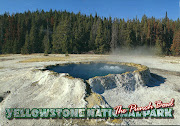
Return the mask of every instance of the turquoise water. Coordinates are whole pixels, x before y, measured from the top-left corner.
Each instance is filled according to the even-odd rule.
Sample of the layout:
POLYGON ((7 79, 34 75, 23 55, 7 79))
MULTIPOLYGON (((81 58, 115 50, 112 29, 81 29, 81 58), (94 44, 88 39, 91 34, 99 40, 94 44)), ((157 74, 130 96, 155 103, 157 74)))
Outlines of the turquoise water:
POLYGON ((68 73, 72 76, 76 78, 81 78, 87 80, 90 78, 97 76, 104 76, 110 74, 121 74, 126 72, 131 71, 137 70, 137 68, 124 65, 116 64, 97 63, 93 63, 89 64, 70 64, 62 66, 56 66, 48 69, 59 73, 68 73))

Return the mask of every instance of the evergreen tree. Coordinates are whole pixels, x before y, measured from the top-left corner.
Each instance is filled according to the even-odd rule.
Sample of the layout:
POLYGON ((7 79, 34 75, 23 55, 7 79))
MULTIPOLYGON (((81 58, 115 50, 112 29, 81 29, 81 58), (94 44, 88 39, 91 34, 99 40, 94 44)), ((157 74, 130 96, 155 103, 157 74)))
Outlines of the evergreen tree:
POLYGON ((81 19, 80 21, 80 17, 79 17, 75 27, 74 39, 73 48, 73 53, 80 53, 84 51, 83 47, 84 48, 85 48, 83 44, 84 44, 83 41, 83 25, 81 19))
POLYGON ((100 21, 100 18, 97 22, 97 16, 96 14, 96 18, 95 18, 91 29, 90 36, 89 44, 90 48, 89 46, 90 50, 96 50, 95 45, 95 41, 97 33, 97 29, 100 21))
POLYGON ((21 53, 24 54, 31 54, 32 52, 32 45, 31 45, 29 36, 28 32, 26 32, 25 43, 21 50, 21 53))
POLYGON ((171 45, 171 49, 169 50, 171 50, 173 55, 180 55, 180 30, 176 32, 173 40, 173 44, 171 45))
POLYGON ((118 28, 119 30, 118 25, 118 21, 119 20, 115 19, 112 25, 112 32, 111 45, 111 51, 114 51, 117 47, 118 49, 118 42, 119 44, 118 37, 118 28))
POLYGON ((119 36, 118 34, 119 38, 118 36, 119 44, 120 47, 127 45, 125 44, 126 40, 126 31, 127 27, 126 29, 126 23, 124 19, 122 20, 120 20, 119 27, 119 36))
POLYGON ((70 38, 70 32, 69 21, 67 19, 63 21, 59 23, 59 24, 56 29, 54 34, 53 35, 53 43, 52 41, 53 47, 53 52, 56 53, 66 53, 71 50, 69 50, 70 38))
POLYGON ((2 52, 2 46, 4 42, 3 40, 5 39, 2 37, 4 37, 3 24, 1 17, 0 19, 0 55, 2 52))
POLYGON ((158 55, 162 55, 163 53, 163 45, 160 39, 159 40, 159 36, 156 40, 155 49, 155 53, 158 55))
POLYGON ((133 39, 132 39, 134 36, 133 32, 134 34, 133 29, 130 21, 131 20, 127 21, 127 31, 126 35, 127 33, 126 37, 127 35, 125 46, 126 48, 131 49, 133 46, 133 39))
POLYGON ((95 41, 96 52, 99 53, 103 53, 104 51, 105 46, 104 43, 103 33, 103 29, 102 22, 100 22, 97 30, 97 35, 95 41))
POLYGON ((47 30, 46 34, 43 39, 44 49, 44 54, 49 54, 50 52, 50 45, 49 32, 49 27, 47 25, 47 30))
POLYGON ((50 52, 50 42, 48 34, 47 33, 44 37, 43 41, 44 45, 44 54, 49 54, 50 52))
POLYGON ((39 30, 38 37, 39 44, 40 48, 39 46, 39 52, 44 52, 45 48, 44 43, 43 39, 44 41, 44 38, 46 31, 43 26, 42 24, 39 30))
POLYGON ((19 49, 20 45, 19 47, 19 41, 18 41, 15 39, 13 43, 13 53, 15 54, 19 53, 19 49))
POLYGON ((76 14, 65 11, 52 11, 52 8, 48 13, 43 10, 37 10, 33 12, 29 11, 22 13, 18 13, 10 15, 7 13, 0 15, 0 53, 37 53, 41 52, 50 53, 85 53, 89 51, 93 51, 99 53, 106 53, 117 48, 122 47, 128 47, 129 49, 136 48, 136 46, 144 46, 152 48, 157 48, 163 54, 168 55, 172 52, 174 55, 178 55, 179 47, 176 35, 179 31, 180 27, 180 18, 174 21, 169 19, 167 13, 163 19, 156 19, 153 17, 149 18, 144 14, 140 22, 137 18, 125 21, 124 19, 120 19, 116 18, 112 23, 112 17, 106 18, 99 18, 96 12, 94 18, 92 15, 88 16, 80 13, 76 14))
POLYGON ((32 53, 36 53, 40 51, 39 45, 37 39, 37 30, 36 25, 34 19, 32 19, 32 24, 31 29, 29 35, 29 40, 32 48, 31 52, 32 50, 32 53))

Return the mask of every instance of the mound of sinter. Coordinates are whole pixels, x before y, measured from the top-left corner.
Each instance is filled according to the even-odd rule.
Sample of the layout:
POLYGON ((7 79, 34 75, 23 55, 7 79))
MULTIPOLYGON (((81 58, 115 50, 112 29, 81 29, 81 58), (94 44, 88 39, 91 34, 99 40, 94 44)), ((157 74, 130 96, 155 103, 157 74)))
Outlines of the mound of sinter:
POLYGON ((63 120, 40 120, 42 119, 36 120, 24 120, 18 119, 9 120, 4 116, 6 115, 5 108, 60 108, 85 108, 87 103, 85 100, 86 92, 86 85, 82 80, 77 78, 72 80, 72 79, 67 78, 66 74, 57 74, 53 72, 49 71, 35 70, 29 69, 25 72, 19 73, 19 74, 14 76, 14 75, 7 78, 7 81, 2 81, 1 84, 5 86, 1 89, 3 93, 8 90, 12 91, 0 102, 0 115, 4 115, 0 117, 0 125, 32 125, 42 125, 40 126, 47 125, 63 125, 63 120))
POLYGON ((70 63, 55 65, 56 66, 51 66, 45 67, 49 70, 56 71, 54 72, 61 73, 67 73, 71 76, 76 78, 80 78, 86 80, 90 86, 92 91, 93 92, 101 94, 106 90, 112 89, 117 87, 118 88, 124 91, 133 91, 137 88, 141 86, 143 86, 147 84, 150 78, 150 72, 148 68, 148 67, 142 65, 131 63, 110 62, 109 62, 83 62, 79 63, 70 63))
MULTIPOLYGON (((5 115, 5 108, 75 108, 96 107, 109 108, 110 106, 106 103, 101 95, 105 91, 116 87, 125 91, 132 91, 141 86, 145 85, 149 80, 150 76, 149 69, 145 66, 134 64, 127 63, 123 63, 103 62, 107 65, 100 69, 104 70, 108 69, 109 64, 110 71, 114 70, 112 69, 119 70, 117 73, 109 74, 105 76, 98 76, 90 78, 87 81, 88 83, 82 79, 78 78, 74 78, 67 73, 57 73, 46 69, 54 66, 47 66, 45 71, 43 67, 41 70, 28 69, 25 73, 24 71, 18 74, 12 73, 12 76, 7 77, 5 81, 1 81, 1 92, 11 91, 0 103, 1 108, 0 113, 1 115, 5 115), (131 66, 135 68, 134 71, 132 69, 128 72, 122 70, 120 66, 116 64, 131 66), (90 91, 94 92, 89 95, 90 91)), ((48 124, 50 125, 63 124, 63 120, 55 121, 57 120, 33 120, 29 121, 27 120, 23 120, 30 125, 44 125, 48 124)), ((19 120, 6 120, 5 116, 1 116, 0 120, 0 124, 5 125, 8 121, 8 125, 21 125, 23 121, 19 120)), ((91 64, 92 62, 82 63, 80 64, 91 64)))

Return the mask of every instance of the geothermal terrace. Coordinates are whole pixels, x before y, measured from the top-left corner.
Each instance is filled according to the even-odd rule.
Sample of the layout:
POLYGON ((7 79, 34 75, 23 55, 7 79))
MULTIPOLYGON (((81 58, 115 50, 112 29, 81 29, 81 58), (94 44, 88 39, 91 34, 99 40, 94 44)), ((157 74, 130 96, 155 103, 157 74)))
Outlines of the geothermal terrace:
POLYGON ((69 125, 78 124, 76 125, 88 124, 92 125, 119 124, 179 124, 180 114, 180 82, 180 58, 176 57, 137 56, 104 55, 72 55, 66 56, 59 54, 58 55, 52 54, 48 56, 43 56, 43 54, 21 55, 15 54, 17 55, 1 55, 0 60, 0 125, 60 125, 64 124, 69 125), (18 119, 9 120, 5 118, 5 108, 85 108, 98 107, 105 108, 114 107, 118 105, 122 105, 126 107, 131 104, 135 103, 140 106, 144 106, 151 102, 161 100, 164 102, 169 102, 171 98, 175 98, 175 106, 173 107, 174 113, 174 119, 150 119, 93 119, 89 120, 77 119, 42 119, 36 120, 34 119, 30 120, 26 119, 22 120, 18 119))

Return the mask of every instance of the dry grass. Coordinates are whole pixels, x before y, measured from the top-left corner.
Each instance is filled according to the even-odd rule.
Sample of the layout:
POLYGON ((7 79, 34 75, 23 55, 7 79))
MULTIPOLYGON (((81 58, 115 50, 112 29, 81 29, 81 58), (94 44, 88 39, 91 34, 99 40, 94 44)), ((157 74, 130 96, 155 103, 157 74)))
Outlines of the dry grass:
POLYGON ((42 58, 33 58, 21 61, 18 62, 22 63, 35 62, 43 62, 56 61, 67 61, 71 59, 64 57, 44 57, 42 58))
POLYGON ((75 55, 73 56, 64 56, 60 57, 56 56, 43 56, 35 58, 27 59, 28 60, 19 61, 19 63, 23 63, 36 62, 43 62, 58 61, 77 61, 92 60, 96 60, 101 59, 101 56, 97 56, 93 57, 95 56, 89 56, 85 55, 79 56, 75 55))
POLYGON ((10 56, 10 54, 0 54, 0 57, 5 57, 10 56))

